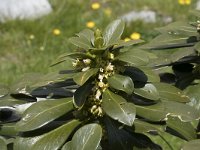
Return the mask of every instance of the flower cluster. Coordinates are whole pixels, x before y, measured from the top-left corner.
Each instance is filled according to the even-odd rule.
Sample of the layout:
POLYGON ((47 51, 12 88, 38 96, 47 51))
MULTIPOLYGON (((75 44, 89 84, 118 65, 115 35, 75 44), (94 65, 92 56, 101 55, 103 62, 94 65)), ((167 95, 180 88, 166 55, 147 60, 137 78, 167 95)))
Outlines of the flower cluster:
POLYGON ((126 41, 126 42, 132 40, 139 40, 141 37, 140 33, 136 32, 134 32, 130 35, 130 39, 129 37, 127 37, 123 40, 126 41))

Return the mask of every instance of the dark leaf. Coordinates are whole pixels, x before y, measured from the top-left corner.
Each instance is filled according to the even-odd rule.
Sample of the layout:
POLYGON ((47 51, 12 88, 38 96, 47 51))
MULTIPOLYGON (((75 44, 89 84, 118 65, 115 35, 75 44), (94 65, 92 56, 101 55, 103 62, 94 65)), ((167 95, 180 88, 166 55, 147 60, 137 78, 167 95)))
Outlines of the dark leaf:
POLYGON ((126 67, 124 73, 124 75, 129 75, 127 76, 131 77, 132 80, 135 81, 147 82, 148 78, 143 71, 138 68, 132 67, 126 67))
POLYGON ((107 134, 108 132, 108 144, 109 144, 106 148, 106 149, 111 150, 127 150, 144 149, 148 148, 150 149, 157 150, 161 150, 161 148, 157 145, 152 142, 149 138, 142 134, 136 133, 135 133, 132 131, 126 130, 126 128, 108 118, 105 119, 107 134))
POLYGON ((5 123, 14 122, 20 120, 21 116, 16 110, 15 108, 11 107, 0 107, 0 123, 5 123))
POLYGON ((73 92, 64 88, 56 88, 49 86, 45 86, 47 87, 40 87, 32 91, 31 94, 32 96, 42 98, 62 98, 71 97, 73 96, 73 92))
POLYGON ((98 68, 94 68, 90 69, 86 71, 78 73, 73 76, 73 80, 79 85, 83 85, 89 78, 93 76, 98 72, 98 68))
POLYGON ((85 83, 81 86, 75 91, 73 99, 73 104, 74 102, 75 107, 80 108, 83 106, 87 98, 91 92, 92 89, 94 85, 92 84, 90 83, 92 82, 87 82, 85 83))

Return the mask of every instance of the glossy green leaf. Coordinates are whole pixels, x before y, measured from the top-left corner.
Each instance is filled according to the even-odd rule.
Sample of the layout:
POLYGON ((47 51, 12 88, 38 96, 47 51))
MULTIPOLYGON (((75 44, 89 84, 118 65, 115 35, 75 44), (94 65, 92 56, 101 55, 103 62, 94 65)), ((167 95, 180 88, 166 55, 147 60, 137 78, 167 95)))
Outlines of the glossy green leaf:
POLYGON ((108 90, 106 90, 103 94, 103 96, 102 101, 103 99, 102 105, 103 109, 107 115, 116 120, 117 120, 122 123, 129 126, 132 126, 135 119, 136 113, 135 107, 133 103, 130 103, 126 102, 126 100, 120 96, 108 90))
POLYGON ((100 125, 96 124, 89 124, 82 127, 77 131, 76 132, 72 138, 71 145, 71 150, 96 150, 98 146, 100 143, 102 136, 102 129, 100 125))
POLYGON ((9 99, 6 98, 1 100, 0 101, 0 106, 12 106, 26 103, 26 101, 14 99, 15 98, 7 98, 9 99))
POLYGON ((15 126, 17 124, 13 123, 6 123, 8 124, 4 124, 0 126, 0 135, 11 136, 16 136, 18 133, 18 131, 16 131, 15 126))
POLYGON ((147 65, 147 64, 149 61, 148 55, 146 55, 145 51, 133 49, 128 51, 127 51, 119 54, 115 59, 116 60, 117 60, 127 63, 132 66, 142 66, 147 65))
POLYGON ((200 42, 197 42, 194 47, 195 50, 199 53, 200 53, 200 42))
POLYGON ((85 84, 81 86, 75 91, 73 99, 73 104, 74 102, 75 107, 80 108, 82 108, 87 98, 91 92, 92 89, 94 85, 89 82, 86 82, 85 84))
POLYGON ((200 84, 196 84, 198 85, 192 85, 187 87, 184 91, 184 93, 190 97, 191 102, 188 104, 190 105, 197 109, 197 111, 198 109, 200 113, 200 91, 199 93, 200 89, 200 84))
POLYGON ((74 74, 60 74, 57 72, 51 72, 53 73, 43 74, 37 73, 33 73, 25 74, 25 76, 18 81, 18 82, 11 86, 11 92, 12 94, 19 93, 31 93, 29 92, 36 88, 39 87, 47 85, 51 83, 59 82, 63 81, 67 79, 71 79, 73 75, 74 74))
POLYGON ((59 149, 64 143, 68 138, 73 131, 80 123, 79 121, 75 120, 73 120, 49 132, 39 136, 34 137, 22 138, 18 137, 15 143, 14 144, 14 150, 25 150, 29 149, 34 150, 51 150, 49 149, 55 150, 59 149))
POLYGON ((107 46, 116 44, 119 41, 124 29, 124 22, 121 20, 116 20, 114 21, 107 26, 103 34, 104 41, 104 45, 107 46))
POLYGON ((192 107, 188 105, 176 102, 168 101, 163 101, 161 102, 153 105, 147 106, 143 106, 135 105, 137 114, 138 115, 144 118, 154 121, 159 121, 166 120, 167 118, 167 116, 174 116, 178 117, 183 121, 187 122, 189 121, 198 120, 200 117, 200 113, 192 107))
POLYGON ((134 122, 134 131, 138 133, 146 133, 153 132, 160 133, 165 132, 166 126, 164 125, 159 125, 153 124, 143 121, 142 121, 138 119, 137 118, 134 122))
POLYGON ((109 86, 115 89, 123 91, 130 95, 130 93, 131 95, 134 89, 134 85, 132 79, 130 77, 117 74, 114 74, 114 75, 108 78, 108 82, 109 86))
POLYGON ((197 140, 193 140, 188 142, 183 145, 181 150, 199 150, 200 146, 200 139, 195 139, 197 140))
POLYGON ((5 140, 4 138, 0 136, 0 150, 7 150, 6 138, 5 140))
POLYGON ((98 72, 98 68, 93 68, 91 69, 90 69, 86 71, 78 73, 73 76, 73 80, 79 85, 83 85, 87 80, 98 72))
POLYGON ((143 106, 135 105, 136 109, 136 111, 137 115, 150 120, 153 121, 162 121, 166 119, 167 115, 168 112, 166 112, 165 107, 163 103, 158 103, 153 105, 147 106, 143 106))
POLYGON ((168 115, 172 116, 176 116, 177 117, 183 121, 188 122, 200 119, 200 114, 194 107, 190 106, 187 104, 180 103, 176 102, 165 101, 162 103, 164 103, 166 111, 170 113, 168 115))
POLYGON ((154 83, 154 85, 159 92, 160 98, 163 100, 171 101, 184 102, 190 102, 189 97, 186 96, 182 91, 175 87, 171 85, 164 83, 154 83))
POLYGON ((81 36, 87 39, 89 43, 92 43, 93 45, 94 41, 94 32, 92 30, 88 29, 84 29, 84 30, 78 33, 79 34, 77 34, 80 38, 81 36))
POLYGON ((177 49, 174 53, 171 54, 169 58, 171 61, 171 63, 178 61, 183 58, 188 56, 192 56, 196 55, 196 53, 194 49, 195 48, 190 48, 186 47, 186 48, 177 49))
POLYGON ((69 38, 69 42, 70 42, 76 46, 80 48, 87 49, 91 48, 93 46, 91 44, 85 37, 81 36, 79 37, 73 37, 69 38))
POLYGON ((72 150, 72 142, 70 141, 65 144, 63 146, 61 150, 72 150))
POLYGON ((146 84, 145 85, 145 86, 141 88, 135 88, 134 93, 138 95, 147 99, 154 100, 159 100, 160 98, 159 93, 153 84, 148 83, 146 84))
POLYGON ((158 28, 157 30, 162 33, 173 34, 180 34, 190 36, 194 36, 198 33, 197 32, 196 28, 192 26, 188 23, 184 22, 176 22, 172 23, 164 27, 158 28))
POLYGON ((73 105, 72 98, 65 98, 67 99, 51 100, 47 100, 38 102, 34 104, 25 111, 21 120, 17 123, 16 127, 18 131, 30 131, 41 127, 47 124, 57 118, 65 114, 73 109, 73 105))
POLYGON ((158 36, 149 43, 143 46, 143 48, 152 49, 156 49, 160 50, 161 49, 178 48, 188 46, 193 46, 195 42, 196 41, 190 41, 188 44, 188 38, 190 38, 186 35, 181 35, 177 34, 177 35, 172 34, 174 35, 166 34, 162 34, 158 36))
POLYGON ((168 116, 167 122, 167 126, 174 130, 180 134, 186 139, 189 140, 196 139, 197 135, 196 137, 196 133, 195 129, 190 122, 184 122, 179 119, 180 118, 168 116))

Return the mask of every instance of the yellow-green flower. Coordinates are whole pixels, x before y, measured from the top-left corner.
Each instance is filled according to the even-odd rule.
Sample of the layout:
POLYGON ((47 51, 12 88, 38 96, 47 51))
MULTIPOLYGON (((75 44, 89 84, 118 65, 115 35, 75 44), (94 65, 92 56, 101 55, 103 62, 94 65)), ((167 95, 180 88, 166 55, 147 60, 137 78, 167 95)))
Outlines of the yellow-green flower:
POLYGON ((92 3, 91 8, 94 10, 96 10, 100 8, 101 7, 100 3, 96 2, 94 3, 92 3))
POLYGON ((124 39, 125 42, 127 42, 131 40, 131 39, 127 37, 127 38, 124 39))
POLYGON ((190 5, 191 4, 191 0, 178 0, 178 3, 181 5, 190 5))
POLYGON ((137 40, 141 38, 141 37, 140 33, 136 32, 135 32, 131 34, 130 37, 132 40, 137 40))
POLYGON ((54 29, 53 32, 53 34, 57 36, 61 34, 61 31, 58 29, 54 29))
POLYGON ((95 27, 95 23, 92 21, 90 21, 86 23, 86 25, 88 28, 92 28, 95 27))

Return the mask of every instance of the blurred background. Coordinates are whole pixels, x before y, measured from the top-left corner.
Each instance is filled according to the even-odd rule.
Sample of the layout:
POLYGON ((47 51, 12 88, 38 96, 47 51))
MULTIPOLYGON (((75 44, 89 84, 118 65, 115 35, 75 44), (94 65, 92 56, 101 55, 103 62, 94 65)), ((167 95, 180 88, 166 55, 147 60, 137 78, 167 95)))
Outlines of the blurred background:
POLYGON ((126 23, 126 28, 122 38, 127 41, 131 39, 143 39, 147 42, 158 34, 155 28, 163 26, 171 22, 184 20, 189 17, 189 11, 195 9, 200 9, 200 1, 196 0, 53 0, 45 1, 50 5, 43 4, 42 0, 16 0, 0 0, 0 79, 0 83, 9 85, 21 77, 24 73, 35 72, 48 73, 46 72, 57 71, 65 67, 65 63, 51 68, 50 66, 60 54, 73 50, 73 48, 70 43, 69 44, 67 39, 83 29, 88 28, 94 29, 98 28, 102 29, 111 21, 118 18, 122 18, 126 23), (32 5, 39 5, 32 12, 32 5), (33 1, 38 4, 32 4, 33 1), (39 7, 43 5, 45 7, 39 7))

